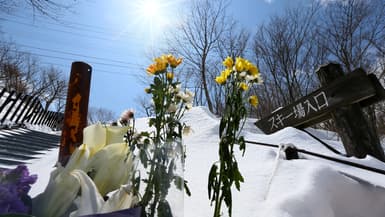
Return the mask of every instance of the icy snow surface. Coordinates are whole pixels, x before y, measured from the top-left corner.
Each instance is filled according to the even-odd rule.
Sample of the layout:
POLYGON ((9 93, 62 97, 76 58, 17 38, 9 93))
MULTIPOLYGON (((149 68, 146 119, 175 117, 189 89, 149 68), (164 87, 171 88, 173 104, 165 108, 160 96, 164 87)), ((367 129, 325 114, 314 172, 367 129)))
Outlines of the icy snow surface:
MULTIPOLYGON (((276 162, 277 149, 249 144, 243 158, 237 149, 236 153, 240 170, 246 181, 241 185, 241 192, 233 190, 233 217, 252 217, 256 216, 285 217, 385 217, 385 176, 345 165, 301 154, 299 160, 285 160, 283 153, 276 162)), ((191 197, 184 196, 184 217, 207 217, 212 216, 213 207, 210 207, 207 190, 208 173, 211 166, 218 158, 218 134, 219 118, 209 113, 206 107, 196 107, 185 114, 184 120, 194 131, 183 139, 187 149, 187 154, 185 175, 192 193, 191 197)), ((243 133, 247 140, 275 144, 293 144, 299 148, 333 157, 337 157, 380 169, 385 170, 385 164, 369 156, 364 159, 344 158, 333 153, 308 135, 293 128, 287 128, 270 135, 265 135, 253 125, 254 120, 247 120, 243 133)), ((43 158, 33 160, 28 166, 32 174, 38 174, 38 182, 34 184, 31 193, 33 197, 44 190, 58 155, 58 150, 54 149, 47 152, 43 158)), ((333 133, 309 129, 313 133, 338 150, 343 151, 343 147, 341 143, 333 133)), ((137 126, 141 131, 146 129, 147 119, 137 119, 137 126)), ((227 216, 226 210, 222 213, 227 216)))

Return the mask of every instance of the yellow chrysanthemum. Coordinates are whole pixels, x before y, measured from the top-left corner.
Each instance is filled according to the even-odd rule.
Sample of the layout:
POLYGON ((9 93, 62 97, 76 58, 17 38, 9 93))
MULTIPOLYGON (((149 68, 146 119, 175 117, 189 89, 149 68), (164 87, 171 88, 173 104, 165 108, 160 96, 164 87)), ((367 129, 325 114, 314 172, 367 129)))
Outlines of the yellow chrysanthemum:
POLYGON ((162 57, 155 58, 154 61, 156 63, 154 63, 157 70, 157 72, 163 71, 167 68, 168 60, 167 62, 167 57, 165 56, 160 56, 162 57))
POLYGON ((221 74, 221 75, 216 77, 215 81, 219 84, 222 85, 226 83, 227 77, 223 76, 223 74, 221 74))
POLYGON ((245 70, 246 66, 245 60, 243 58, 237 57, 236 60, 235 65, 235 69, 237 72, 241 72, 245 70))
POLYGON ((248 89, 248 85, 244 82, 243 82, 239 84, 239 88, 243 91, 249 90, 248 89))
POLYGON ((168 80, 172 80, 174 78, 174 74, 172 72, 168 72, 166 75, 166 76, 168 80))
POLYGON ((253 95, 249 97, 249 102, 253 107, 257 107, 258 104, 258 100, 257 96, 253 95))
POLYGON ((226 79, 231 75, 232 71, 232 69, 228 68, 224 70, 223 69, 222 73, 226 78, 226 79))
POLYGON ((155 74, 157 69, 156 70, 156 65, 155 64, 151 64, 146 70, 149 74, 154 75, 155 74))
POLYGON ((247 60, 245 58, 244 63, 244 69, 242 70, 246 71, 250 71, 249 70, 252 66, 253 64, 247 60))
POLYGON ((172 68, 176 68, 178 65, 182 63, 182 58, 175 58, 173 55, 169 54, 168 56, 167 54, 167 58, 166 56, 168 62, 172 68))
POLYGON ((231 57, 227 57, 223 62, 223 64, 226 68, 231 69, 232 68, 234 63, 233 64, 233 59, 231 57))
POLYGON ((248 72, 253 76, 257 76, 259 73, 259 72, 258 68, 254 65, 252 64, 249 68, 248 72))

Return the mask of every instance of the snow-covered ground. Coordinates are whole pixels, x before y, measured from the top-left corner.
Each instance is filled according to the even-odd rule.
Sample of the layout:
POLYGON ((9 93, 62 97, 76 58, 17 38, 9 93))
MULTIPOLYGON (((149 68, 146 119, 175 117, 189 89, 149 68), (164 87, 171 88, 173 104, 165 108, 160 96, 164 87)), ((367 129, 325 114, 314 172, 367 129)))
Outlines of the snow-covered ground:
MULTIPOLYGON (((285 160, 284 154, 277 155, 278 149, 248 144, 244 157, 237 153, 240 170, 245 179, 240 192, 233 190, 233 217, 240 217, 267 216, 274 217, 385 217, 385 176, 380 174, 302 154, 298 160, 285 160)), ((212 216, 213 207, 209 204, 207 189, 208 172, 212 164, 218 160, 218 133, 219 119, 209 113, 205 107, 195 107, 185 114, 184 120, 194 131, 183 139, 187 149, 185 177, 188 181, 192 196, 184 198, 184 217, 205 217, 212 216)), ((299 148, 338 158, 348 159, 337 155, 330 151, 321 144, 303 132, 292 128, 287 128, 270 135, 265 135, 253 125, 254 120, 248 120, 243 132, 247 140, 275 144, 292 144, 299 148)), ((38 181, 33 186, 30 193, 34 196, 43 191, 48 181, 49 177, 58 156, 58 149, 54 149, 47 152, 42 158, 32 160, 28 166, 32 174, 38 174, 38 181)), ((343 146, 332 132, 309 130, 338 150, 343 152, 343 146)), ((348 160, 361 164, 385 170, 385 164, 369 156, 364 159, 349 158, 348 160)), ((137 119, 137 126, 139 130, 145 130, 147 125, 147 119, 137 119)), ((227 216, 226 211, 223 216, 227 216)))

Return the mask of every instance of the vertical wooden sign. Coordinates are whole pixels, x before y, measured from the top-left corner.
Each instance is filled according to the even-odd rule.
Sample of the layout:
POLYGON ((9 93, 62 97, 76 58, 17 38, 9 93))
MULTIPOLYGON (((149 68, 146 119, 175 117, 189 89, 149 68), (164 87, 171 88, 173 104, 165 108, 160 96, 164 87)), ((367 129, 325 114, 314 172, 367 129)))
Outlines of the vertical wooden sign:
POLYGON ((91 66, 83 62, 73 62, 72 64, 65 109, 63 125, 60 145, 59 156, 59 162, 64 166, 67 162, 73 151, 82 143, 83 137, 83 130, 87 125, 87 118, 89 98, 90 88, 91 74, 92 70, 91 66))

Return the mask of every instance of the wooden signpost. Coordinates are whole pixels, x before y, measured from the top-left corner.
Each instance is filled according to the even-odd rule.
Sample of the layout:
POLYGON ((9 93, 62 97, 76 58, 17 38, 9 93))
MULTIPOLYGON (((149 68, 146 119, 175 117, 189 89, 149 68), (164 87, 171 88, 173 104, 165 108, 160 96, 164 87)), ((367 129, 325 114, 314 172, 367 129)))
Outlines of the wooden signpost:
POLYGON ((344 144, 348 156, 365 157, 368 153, 385 162, 385 157, 378 138, 376 132, 370 129, 369 124, 366 120, 361 109, 363 106, 367 106, 384 99, 385 92, 375 75, 367 75, 362 69, 358 69, 346 75, 344 75, 340 66, 336 64, 330 64, 320 68, 317 73, 321 81, 322 87, 308 95, 283 108, 278 109, 268 116, 260 120, 255 123, 263 132, 268 134, 273 133, 288 126, 300 128, 304 128, 331 118, 335 120, 341 138, 344 144))
POLYGON ((82 143, 83 137, 83 130, 87 125, 87 118, 89 97, 91 77, 91 73, 92 69, 91 66, 83 62, 73 62, 72 64, 65 109, 59 155, 59 162, 64 166, 67 162, 73 151, 82 143))

